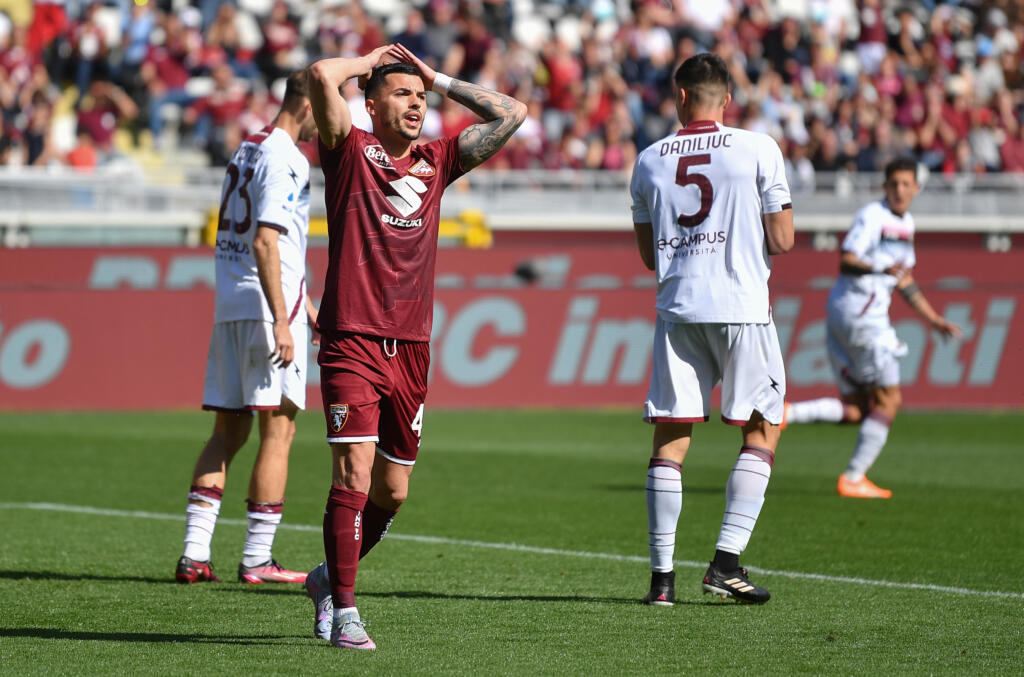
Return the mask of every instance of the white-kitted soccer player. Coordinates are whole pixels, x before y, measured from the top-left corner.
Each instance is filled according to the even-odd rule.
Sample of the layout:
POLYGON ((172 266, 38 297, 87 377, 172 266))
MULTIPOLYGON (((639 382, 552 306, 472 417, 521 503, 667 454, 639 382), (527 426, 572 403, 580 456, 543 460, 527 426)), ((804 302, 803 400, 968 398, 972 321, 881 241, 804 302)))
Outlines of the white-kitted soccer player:
POLYGON ((919 189, 916 162, 912 159, 895 159, 885 167, 884 200, 873 201, 858 212, 842 243, 839 275, 827 301, 827 348, 842 399, 826 398, 786 404, 786 424, 813 422, 860 423, 858 438, 846 470, 838 479, 837 490, 841 496, 860 498, 889 498, 893 492, 875 485, 866 475, 886 443, 891 423, 902 402, 899 384, 899 359, 907 350, 890 323, 889 310, 893 289, 897 290, 929 325, 947 338, 960 338, 961 327, 945 319, 932 308, 911 275, 916 262, 913 245, 914 222, 908 208, 919 189))
POLYGON ((210 549, 229 464, 245 442, 252 427, 253 412, 257 412, 260 444, 250 481, 248 497, 248 528, 237 577, 244 583, 304 582, 306 573, 286 570, 271 555, 272 542, 282 515, 289 453, 295 430, 295 415, 305 404, 308 321, 315 322, 316 311, 305 290, 305 259, 309 222, 309 163, 296 144, 314 138, 316 130, 304 71, 289 76, 280 112, 271 124, 244 140, 231 158, 223 184, 216 243, 216 302, 203 394, 203 409, 215 411, 214 429, 195 466, 188 501, 184 549, 174 575, 181 584, 218 580, 212 571, 210 549))
POLYGON ((725 511, 713 559, 702 581, 703 590, 750 603, 766 603, 770 593, 750 582, 739 561, 761 510, 779 437, 785 394, 785 370, 769 303, 770 256, 787 252, 794 243, 791 203, 781 150, 768 135, 723 126, 723 114, 730 101, 728 67, 720 57, 703 53, 684 62, 675 73, 677 113, 683 129, 647 147, 638 157, 632 179, 633 220, 641 259, 657 276, 656 320, 651 381, 644 418, 654 424, 653 451, 646 481, 652 579, 646 603, 669 606, 674 600, 673 556, 676 528, 682 505, 682 464, 690 445, 693 423, 708 420, 712 387, 722 383, 722 419, 741 428, 743 444, 727 483, 725 511))

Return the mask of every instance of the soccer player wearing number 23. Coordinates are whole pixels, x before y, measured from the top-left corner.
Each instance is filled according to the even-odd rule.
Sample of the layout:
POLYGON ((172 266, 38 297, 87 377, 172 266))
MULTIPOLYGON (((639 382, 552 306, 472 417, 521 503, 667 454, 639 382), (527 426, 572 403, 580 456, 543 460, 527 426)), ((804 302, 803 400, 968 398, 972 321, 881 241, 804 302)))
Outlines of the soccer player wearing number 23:
POLYGON ((324 410, 333 459, 332 483, 324 518, 325 563, 312 571, 305 586, 316 607, 315 632, 338 648, 372 649, 376 646, 366 633, 355 603, 354 587, 359 561, 384 535, 408 492, 409 478, 417 456, 423 424, 432 316, 433 279, 442 193, 450 183, 497 152, 525 119, 526 106, 510 97, 435 72, 401 45, 385 45, 361 57, 326 59, 311 66, 311 99, 320 137, 320 156, 325 177, 329 235, 329 261, 318 326, 323 335, 319 359, 324 410), (456 100, 483 119, 457 135, 416 146, 426 112, 426 88, 456 100), (339 87, 351 77, 365 78, 365 103, 373 124, 373 135, 356 128, 339 87))
POLYGON ((281 111, 270 125, 245 139, 232 156, 223 184, 215 253, 216 281, 215 311, 203 395, 203 408, 215 411, 214 429, 195 466, 188 502, 184 551, 176 567, 175 579, 184 584, 218 580, 211 568, 210 548, 229 465, 250 434, 255 411, 259 418, 260 446, 249 484, 248 529, 237 578, 243 583, 303 583, 306 573, 284 569, 271 556, 271 546, 282 515, 290 447, 295 431, 295 415, 305 404, 307 320, 316 321, 316 311, 305 290, 305 260, 309 212, 309 163, 295 143, 312 140, 316 131, 309 98, 306 74, 300 71, 288 77, 281 111))
POLYGON ((645 148, 636 161, 631 188, 634 227, 642 262, 656 273, 657 286, 653 365, 644 419, 654 424, 653 449, 646 482, 652 580, 645 603, 670 606, 675 600, 673 562, 676 526, 682 507, 682 464, 690 445, 693 423, 709 420, 711 388, 722 383, 722 420, 742 428, 742 446, 726 486, 726 505, 714 557, 702 582, 703 591, 749 603, 766 603, 769 593, 750 582, 739 563, 761 509, 772 468, 783 413, 785 377, 780 347, 771 314, 767 284, 771 268, 771 256, 790 250, 794 239, 790 195, 779 146, 767 135, 724 126, 721 120, 730 101, 728 68, 720 57, 702 53, 685 61, 675 72, 677 110, 682 130, 645 148))

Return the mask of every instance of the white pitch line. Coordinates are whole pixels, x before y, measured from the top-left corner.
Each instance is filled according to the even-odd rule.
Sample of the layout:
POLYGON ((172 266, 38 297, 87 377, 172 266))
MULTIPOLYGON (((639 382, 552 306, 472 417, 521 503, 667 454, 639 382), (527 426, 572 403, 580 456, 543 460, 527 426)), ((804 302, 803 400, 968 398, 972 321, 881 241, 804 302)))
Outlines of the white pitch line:
MULTIPOLYGON (((748 571, 760 574, 833 583, 840 583, 909 590, 919 590, 969 596, 991 597, 1024 600, 1024 593, 983 590, 928 584, 911 583, 783 570, 776 570, 747 566, 748 571)), ((540 547, 511 543, 504 543, 396 533, 388 531, 387 539, 425 543, 521 552, 534 554, 628 562, 648 563, 647 557, 540 547)), ((184 517, 179 514, 156 513, 144 511, 133 511, 41 502, 13 503, 0 503, 0 510, 31 510, 169 521, 183 521, 184 517)), ((278 528, 296 531, 322 533, 321 525, 301 525, 282 523, 278 528)), ((702 569, 707 566, 703 562, 675 560, 674 564, 688 568, 702 569)), ((247 526, 247 520, 227 518, 220 518, 217 523, 239 526, 247 526)))

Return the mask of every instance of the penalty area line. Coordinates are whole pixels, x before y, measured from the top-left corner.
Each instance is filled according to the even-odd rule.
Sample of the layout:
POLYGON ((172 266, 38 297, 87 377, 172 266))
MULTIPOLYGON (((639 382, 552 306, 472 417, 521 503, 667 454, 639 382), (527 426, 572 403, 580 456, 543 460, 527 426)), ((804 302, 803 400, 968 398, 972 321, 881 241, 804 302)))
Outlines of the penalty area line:
MULTIPOLYGON (((1024 600, 1024 593, 982 590, 959 587, 917 583, 911 583, 783 570, 746 566, 749 572, 765 575, 824 582, 908 590, 917 590, 967 596, 991 597, 1024 600)), ((422 543, 520 552, 533 554, 575 558, 597 559, 622 562, 648 563, 648 557, 541 547, 510 543, 493 542, 397 533, 389 531, 387 539, 422 543)), ((0 510, 28 510, 73 513, 77 514, 180 522, 184 521, 184 515, 141 511, 124 510, 41 502, 28 502, 22 503, 0 502, 0 510)), ((283 523, 277 528, 294 531, 322 533, 321 525, 302 525, 283 523)), ((708 566, 703 562, 675 560, 674 564, 680 567, 702 569, 708 566)), ((220 517, 218 524, 238 526, 247 526, 247 520, 220 517)))

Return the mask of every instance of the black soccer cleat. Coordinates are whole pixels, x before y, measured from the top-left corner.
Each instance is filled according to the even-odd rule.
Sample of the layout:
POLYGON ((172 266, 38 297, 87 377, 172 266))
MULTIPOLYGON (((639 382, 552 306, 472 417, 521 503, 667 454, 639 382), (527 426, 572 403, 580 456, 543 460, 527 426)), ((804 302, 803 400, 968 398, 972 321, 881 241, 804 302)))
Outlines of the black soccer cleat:
POLYGON ((748 579, 746 569, 742 567, 730 572, 722 572, 712 563, 707 570, 702 582, 702 588, 705 593, 713 593, 719 595, 723 600, 731 596, 738 602, 750 604, 762 604, 770 600, 770 594, 766 589, 756 586, 748 579))
POLYGON ((650 605, 665 606, 672 606, 675 600, 674 587, 674 571, 664 572, 660 572, 652 571, 650 591, 643 599, 643 603, 650 605))

